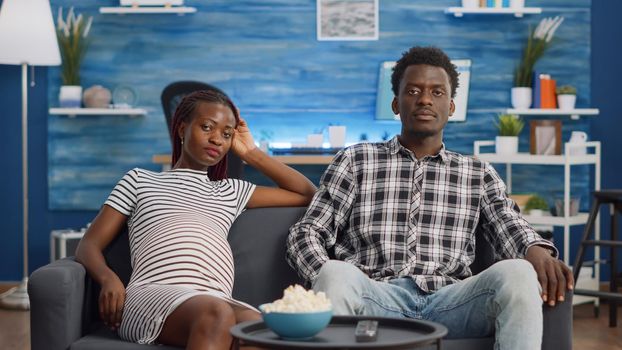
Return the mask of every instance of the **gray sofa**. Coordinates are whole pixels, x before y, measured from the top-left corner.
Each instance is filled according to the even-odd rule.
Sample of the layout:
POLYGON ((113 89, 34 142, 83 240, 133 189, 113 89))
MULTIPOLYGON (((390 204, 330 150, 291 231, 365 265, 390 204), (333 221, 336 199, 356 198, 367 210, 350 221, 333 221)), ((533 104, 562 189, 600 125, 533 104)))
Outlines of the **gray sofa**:
MULTIPOLYGON (((56 261, 34 271, 29 280, 29 289, 31 305, 31 345, 33 350, 80 349, 144 349, 153 347, 125 342, 119 339, 116 334, 105 328, 99 319, 97 308, 99 288, 87 275, 82 265, 68 258, 56 261)), ((255 306, 281 297, 283 289, 291 284, 300 282, 296 274, 285 262, 285 242, 289 227, 303 215, 305 208, 268 208, 246 210, 234 223, 229 236, 235 260, 235 279, 234 296, 255 306)), ((572 348, 572 295, 568 294, 566 302, 554 308, 544 306, 544 330, 543 349, 563 350, 572 348)), ((105 255, 108 263, 119 275, 126 284, 131 272, 127 234, 121 234, 106 250, 105 255)), ((493 349, 494 338, 443 340, 443 350, 493 349)), ((492 262, 490 246, 478 236, 477 258, 472 267, 475 271, 480 271, 492 262)), ((159 345, 156 349, 167 350, 176 348, 159 345)))

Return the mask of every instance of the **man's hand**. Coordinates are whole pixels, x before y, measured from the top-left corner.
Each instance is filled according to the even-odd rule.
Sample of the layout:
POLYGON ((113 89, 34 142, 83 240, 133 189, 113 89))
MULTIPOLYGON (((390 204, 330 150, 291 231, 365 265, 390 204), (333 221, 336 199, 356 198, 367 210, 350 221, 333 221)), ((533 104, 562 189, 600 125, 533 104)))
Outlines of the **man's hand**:
POLYGON ((527 251, 525 259, 533 265, 542 289, 542 298, 544 302, 551 306, 555 305, 556 301, 563 302, 566 289, 573 290, 574 280, 571 270, 560 260, 552 256, 550 250, 541 246, 532 246, 527 251))

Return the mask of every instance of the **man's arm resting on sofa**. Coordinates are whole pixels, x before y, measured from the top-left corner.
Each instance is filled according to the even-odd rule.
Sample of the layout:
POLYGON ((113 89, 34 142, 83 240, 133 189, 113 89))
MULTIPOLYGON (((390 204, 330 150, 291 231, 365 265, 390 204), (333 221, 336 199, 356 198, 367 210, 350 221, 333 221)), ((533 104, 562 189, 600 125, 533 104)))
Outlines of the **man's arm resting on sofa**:
POLYGON ((46 349, 52 350, 59 349, 65 349, 81 336, 82 316, 85 280, 85 268, 71 258, 67 258, 53 262, 34 271, 30 277, 28 285, 31 307, 30 321, 31 327, 31 346, 33 350, 46 349))

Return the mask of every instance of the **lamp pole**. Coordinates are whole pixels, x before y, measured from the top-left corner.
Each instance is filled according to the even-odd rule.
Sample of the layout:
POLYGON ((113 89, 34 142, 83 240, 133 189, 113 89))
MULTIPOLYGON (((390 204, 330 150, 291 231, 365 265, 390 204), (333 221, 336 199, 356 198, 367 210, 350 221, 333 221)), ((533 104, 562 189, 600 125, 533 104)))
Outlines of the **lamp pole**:
POLYGON ((28 215, 29 211, 28 190, 28 132, 27 99, 28 88, 27 81, 27 63, 21 63, 22 73, 22 203, 23 205, 22 210, 23 222, 22 226, 23 268, 23 277, 21 282, 18 287, 12 289, 3 295, 0 299, 0 305, 4 308, 28 310, 30 308, 29 297, 27 291, 28 275, 28 215))
POLYGON ((28 79, 27 66, 41 65, 46 66, 60 65, 61 61, 49 0, 2 0, 0 14, 0 64, 21 65, 22 71, 22 200, 22 213, 23 217, 22 234, 23 262, 23 277, 21 283, 16 287, 0 295, 0 307, 7 308, 28 310, 30 306, 27 288, 29 269, 28 249, 29 201, 28 187, 29 183, 28 168, 28 79))

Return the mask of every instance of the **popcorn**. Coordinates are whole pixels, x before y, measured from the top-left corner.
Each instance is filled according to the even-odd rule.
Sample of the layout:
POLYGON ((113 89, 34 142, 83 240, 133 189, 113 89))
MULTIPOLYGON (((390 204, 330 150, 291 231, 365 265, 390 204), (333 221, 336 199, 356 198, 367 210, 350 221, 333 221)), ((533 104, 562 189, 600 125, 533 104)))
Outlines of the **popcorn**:
POLYGON ((330 301, 326 296, 324 292, 318 292, 317 294, 312 290, 305 290, 301 285, 291 285, 285 289, 283 298, 277 300, 263 306, 263 310, 265 313, 276 312, 295 313, 302 312, 315 312, 331 310, 332 306, 330 301))

